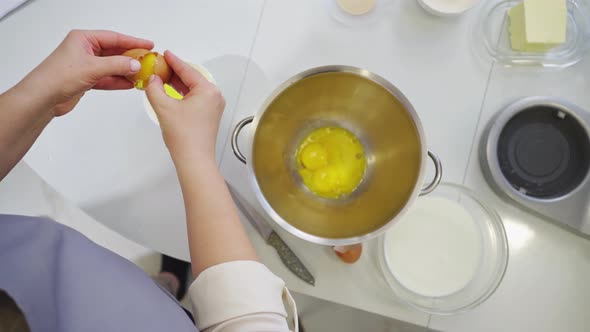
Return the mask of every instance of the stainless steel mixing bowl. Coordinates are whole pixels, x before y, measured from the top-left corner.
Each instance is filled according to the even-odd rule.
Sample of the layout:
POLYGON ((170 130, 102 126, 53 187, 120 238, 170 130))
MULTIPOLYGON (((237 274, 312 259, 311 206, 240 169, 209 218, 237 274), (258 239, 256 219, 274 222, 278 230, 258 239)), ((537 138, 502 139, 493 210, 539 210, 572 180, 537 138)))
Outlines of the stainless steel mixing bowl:
POLYGON ((344 245, 358 243, 371 239, 382 233, 402 216, 418 195, 430 193, 439 184, 442 174, 440 159, 426 149, 425 137, 419 118, 407 98, 394 86, 382 77, 363 69, 345 66, 326 66, 312 69, 299 74, 285 82, 272 93, 255 116, 244 119, 237 124, 232 137, 232 147, 237 158, 246 164, 246 159, 238 147, 238 137, 241 130, 251 122, 248 166, 251 183, 257 198, 265 211, 272 220, 291 233, 305 240, 326 245, 344 245), (340 199, 324 199, 310 192, 302 182, 297 172, 296 150, 303 138, 313 130, 325 126, 336 126, 344 128, 355 134, 363 145, 367 159, 367 169, 361 184, 350 196, 340 199), (434 161, 436 172, 432 182, 422 189, 427 154, 434 161))

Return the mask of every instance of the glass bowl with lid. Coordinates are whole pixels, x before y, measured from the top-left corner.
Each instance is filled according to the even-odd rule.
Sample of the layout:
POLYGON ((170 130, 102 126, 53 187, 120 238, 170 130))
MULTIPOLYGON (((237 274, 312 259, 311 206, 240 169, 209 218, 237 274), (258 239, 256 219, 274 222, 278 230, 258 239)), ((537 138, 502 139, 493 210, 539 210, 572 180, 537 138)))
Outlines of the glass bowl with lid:
POLYGON ((411 306, 428 313, 444 315, 455 314, 467 311, 482 303, 492 295, 503 279, 508 263, 508 243, 504 227, 499 215, 478 198, 474 192, 467 188, 454 184, 444 183, 428 196, 420 197, 404 217, 379 239, 379 262, 384 278, 397 297, 411 306))

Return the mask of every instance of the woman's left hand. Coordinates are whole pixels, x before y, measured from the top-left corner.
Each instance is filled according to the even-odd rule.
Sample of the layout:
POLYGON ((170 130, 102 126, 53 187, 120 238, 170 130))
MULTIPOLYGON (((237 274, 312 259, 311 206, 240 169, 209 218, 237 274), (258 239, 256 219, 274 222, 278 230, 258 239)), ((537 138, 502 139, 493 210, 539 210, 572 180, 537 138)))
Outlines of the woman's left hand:
POLYGON ((136 48, 153 49, 153 42, 109 31, 96 31, 72 30, 51 55, 29 74, 21 83, 41 97, 49 107, 54 116, 65 115, 71 111, 87 90, 94 89, 111 90, 130 89, 134 85, 124 77, 140 70, 141 65, 137 60, 121 55, 125 51, 136 48))

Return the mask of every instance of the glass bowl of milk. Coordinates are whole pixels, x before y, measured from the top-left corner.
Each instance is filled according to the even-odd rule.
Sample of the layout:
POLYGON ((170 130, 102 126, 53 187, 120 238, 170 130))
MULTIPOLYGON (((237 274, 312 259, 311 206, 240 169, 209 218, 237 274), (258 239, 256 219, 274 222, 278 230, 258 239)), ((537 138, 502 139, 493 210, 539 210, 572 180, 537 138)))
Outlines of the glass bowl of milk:
POLYGON ((379 244, 380 252, 380 265, 385 279, 393 291, 401 300, 418 309, 433 314, 455 314, 470 310, 483 302, 492 295, 502 280, 508 264, 508 245, 504 226, 498 214, 482 202, 471 190, 455 184, 443 183, 432 194, 419 198, 405 216, 381 237, 379 244))

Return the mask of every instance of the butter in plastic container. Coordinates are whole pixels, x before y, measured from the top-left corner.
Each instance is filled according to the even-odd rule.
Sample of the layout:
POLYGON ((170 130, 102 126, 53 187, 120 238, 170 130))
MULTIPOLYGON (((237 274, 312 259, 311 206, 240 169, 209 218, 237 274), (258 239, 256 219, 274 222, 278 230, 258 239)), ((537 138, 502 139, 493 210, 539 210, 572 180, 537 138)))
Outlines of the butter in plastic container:
MULTIPOLYGON (((543 46, 537 42, 538 48, 521 47, 513 48, 512 38, 515 31, 511 31, 511 14, 514 9, 523 4, 523 0, 487 1, 480 12, 481 18, 473 21, 475 25, 472 30, 472 45, 474 53, 484 61, 490 61, 508 67, 521 67, 564 68, 576 64, 590 52, 590 2, 583 0, 565 0, 565 39, 563 43, 557 44, 560 40, 552 36, 553 41, 547 40, 542 42, 543 46)), ((541 13, 544 9, 540 7, 532 7, 533 14, 537 11, 537 15, 554 14, 556 13, 541 13)), ((536 35, 543 35, 545 31, 537 31, 536 35)), ((546 0, 531 0, 532 2, 541 1, 546 0)))
POLYGON ((549 50, 566 42, 567 14, 566 0, 524 0, 523 2, 515 6, 509 11, 511 44, 513 49, 518 51, 535 52, 544 52, 549 50))

